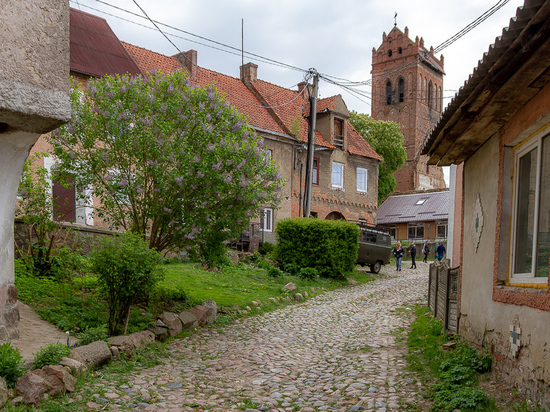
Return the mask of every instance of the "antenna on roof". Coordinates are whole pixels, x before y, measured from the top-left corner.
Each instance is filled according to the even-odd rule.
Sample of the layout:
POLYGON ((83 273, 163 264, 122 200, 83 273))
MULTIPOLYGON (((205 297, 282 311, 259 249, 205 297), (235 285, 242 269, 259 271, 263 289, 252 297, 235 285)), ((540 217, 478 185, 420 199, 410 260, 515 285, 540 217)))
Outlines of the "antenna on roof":
POLYGON ((242 50, 242 66, 244 66, 244 18, 242 18, 241 27, 242 47, 241 52, 242 50))
POLYGON ((397 25, 397 21, 396 20, 397 16, 397 12, 395 12, 394 19, 394 27, 398 26, 397 25))

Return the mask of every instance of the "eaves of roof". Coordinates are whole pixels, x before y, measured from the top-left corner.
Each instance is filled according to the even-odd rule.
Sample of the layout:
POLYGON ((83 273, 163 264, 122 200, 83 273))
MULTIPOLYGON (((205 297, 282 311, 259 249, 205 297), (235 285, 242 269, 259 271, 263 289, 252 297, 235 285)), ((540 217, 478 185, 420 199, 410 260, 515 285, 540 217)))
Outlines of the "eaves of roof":
POLYGON ((443 113, 440 120, 423 145, 422 154, 429 156, 429 164, 443 166, 461 163, 469 157, 501 128, 532 98, 549 82, 548 69, 550 62, 550 0, 525 0, 524 6, 517 9, 516 17, 510 20, 509 28, 504 28, 501 35, 483 56, 474 72, 460 89, 443 113))

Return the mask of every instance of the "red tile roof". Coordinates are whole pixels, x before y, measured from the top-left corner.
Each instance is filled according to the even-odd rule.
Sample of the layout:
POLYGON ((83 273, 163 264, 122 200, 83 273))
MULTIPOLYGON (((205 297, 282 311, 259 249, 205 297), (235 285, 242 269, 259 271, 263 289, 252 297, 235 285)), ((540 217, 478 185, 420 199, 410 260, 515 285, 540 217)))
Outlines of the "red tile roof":
POLYGON ((70 13, 70 69, 75 72, 90 76, 100 77, 106 75, 123 74, 127 73, 140 74, 140 70, 109 26, 105 19, 71 8, 70 13))
MULTIPOLYGON (((240 79, 200 67, 198 67, 196 82, 201 86, 213 84, 237 110, 247 117, 250 124, 254 127, 289 136, 296 132, 296 122, 299 121, 299 132, 296 138, 302 142, 307 143, 308 127, 308 121, 302 114, 305 106, 310 103, 297 91, 278 86, 261 80, 257 80, 251 84, 250 90, 240 79)), ((122 42, 124 46, 144 73, 157 70, 168 73, 183 67, 174 57, 167 56, 136 46, 122 42)), ((381 157, 373 150, 359 133, 347 121, 348 139, 348 153, 382 161, 381 157)), ((318 111, 322 111, 328 108, 335 109, 334 105, 338 96, 318 100, 318 111)), ((333 145, 322 137, 317 130, 315 136, 315 145, 334 149, 333 145)))

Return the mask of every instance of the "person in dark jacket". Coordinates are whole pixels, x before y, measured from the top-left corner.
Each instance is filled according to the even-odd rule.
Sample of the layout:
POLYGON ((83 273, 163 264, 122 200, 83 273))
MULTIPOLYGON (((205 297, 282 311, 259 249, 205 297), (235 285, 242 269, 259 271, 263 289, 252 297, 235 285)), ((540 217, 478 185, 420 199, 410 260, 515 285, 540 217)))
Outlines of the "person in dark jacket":
POLYGON ((423 261, 425 263, 427 263, 428 259, 428 256, 430 252, 429 244, 427 239, 423 247, 424 258, 423 261))
POLYGON ((396 248, 394 249, 393 253, 396 260, 396 269, 397 271, 401 271, 401 265, 404 254, 404 250, 402 247, 400 242, 397 242, 396 248))
POLYGON ((445 258, 446 250, 446 249, 443 242, 442 241, 438 247, 437 245, 436 252, 436 257, 440 262, 444 256, 445 258))
POLYGON ((410 248, 410 253, 412 260, 411 269, 417 269, 415 260, 417 252, 417 249, 414 241, 412 244, 410 248))

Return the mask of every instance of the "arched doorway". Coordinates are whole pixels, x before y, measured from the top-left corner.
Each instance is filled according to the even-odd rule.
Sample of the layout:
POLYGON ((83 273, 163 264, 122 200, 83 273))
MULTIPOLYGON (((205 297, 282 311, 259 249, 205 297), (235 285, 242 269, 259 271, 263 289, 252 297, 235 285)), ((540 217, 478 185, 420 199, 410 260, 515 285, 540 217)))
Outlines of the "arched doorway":
POLYGON ((333 211, 327 215, 325 219, 328 220, 345 220, 345 217, 340 213, 336 211, 333 211))

